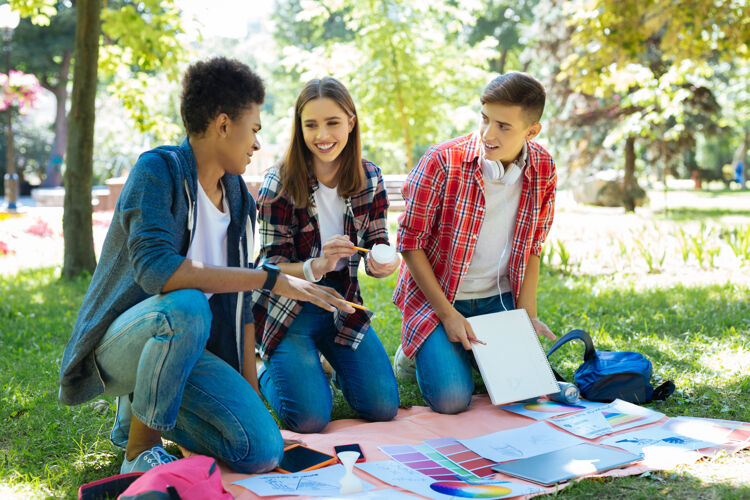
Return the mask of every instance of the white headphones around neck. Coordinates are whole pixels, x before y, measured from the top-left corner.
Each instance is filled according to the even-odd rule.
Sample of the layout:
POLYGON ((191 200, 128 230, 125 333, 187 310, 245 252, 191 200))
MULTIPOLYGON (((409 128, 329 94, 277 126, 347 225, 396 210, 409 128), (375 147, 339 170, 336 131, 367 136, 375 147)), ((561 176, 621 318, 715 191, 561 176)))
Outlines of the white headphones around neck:
POLYGON ((487 170, 499 172, 499 177, 492 180, 498 180, 505 185, 512 185, 518 180, 522 172, 522 170, 515 163, 511 163, 506 169, 500 161, 492 161, 482 157, 483 166, 485 171, 487 170))

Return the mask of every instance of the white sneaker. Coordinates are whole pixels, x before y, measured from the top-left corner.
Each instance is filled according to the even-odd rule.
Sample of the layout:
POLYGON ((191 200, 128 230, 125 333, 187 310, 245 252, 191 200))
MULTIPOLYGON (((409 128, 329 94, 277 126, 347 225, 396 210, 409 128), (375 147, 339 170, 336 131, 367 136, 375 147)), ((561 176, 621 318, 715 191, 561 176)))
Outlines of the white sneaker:
POLYGON ((159 465, 169 463, 178 459, 176 457, 166 452, 161 445, 157 445, 149 449, 142 452, 132 460, 128 460, 124 458, 120 471, 121 474, 133 472, 145 472, 159 465))
POLYGON ((403 353, 402 346, 399 345, 395 354, 393 363, 394 371, 397 380, 402 381, 412 382, 416 380, 416 365, 415 361, 411 359, 403 353))

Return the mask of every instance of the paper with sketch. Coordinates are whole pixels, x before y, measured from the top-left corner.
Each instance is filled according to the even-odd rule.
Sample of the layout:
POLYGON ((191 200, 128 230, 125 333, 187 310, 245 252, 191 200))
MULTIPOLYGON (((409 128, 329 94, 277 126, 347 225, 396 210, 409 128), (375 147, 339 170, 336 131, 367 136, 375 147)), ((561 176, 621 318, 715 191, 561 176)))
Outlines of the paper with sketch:
POLYGON ((542 346, 525 309, 514 310, 475 316, 467 318, 477 338, 486 345, 472 344, 472 350, 492 403, 497 405, 524 400, 560 391, 559 387, 549 364, 542 346))
POLYGON ((527 426, 498 432, 470 439, 458 440, 465 446, 483 457, 496 462, 501 462, 534 456, 568 447, 585 442, 580 439, 563 432, 556 430, 543 422, 539 422, 527 426))
POLYGON ((681 417, 670 418, 663 426, 663 427, 679 434, 693 438, 720 443, 739 442, 747 441, 750 437, 750 423, 728 420, 681 416, 681 417))
MULTIPOLYGON (((338 495, 340 490, 339 480, 345 475, 345 469, 340 463, 331 466, 311 471, 295 473, 264 474, 247 478, 231 483, 236 484, 248 489, 260 496, 285 495, 330 496, 338 495)), ((363 481, 363 490, 371 490, 375 486, 363 481)))
POLYGON ((610 437, 600 442, 602 444, 617 447, 633 453, 642 455, 646 464, 663 463, 676 464, 689 462, 695 459, 694 450, 713 447, 720 443, 696 439, 676 433, 663 426, 652 427, 625 433, 610 437))
POLYGON ((492 492, 492 498, 499 498, 514 497, 537 492, 542 490, 534 486, 504 481, 494 481, 478 480, 470 482, 454 481, 437 481, 394 461, 380 461, 355 464, 356 467, 387 483, 435 500, 453 500, 457 497, 486 498, 477 494, 492 492))
POLYGON ((590 439, 638 426, 644 425, 655 422, 663 418, 664 414, 620 400, 616 400, 611 403, 574 414, 547 420, 551 423, 571 433, 590 439))
POLYGON ((450 500, 455 497, 452 495, 444 495, 431 490, 430 486, 435 480, 397 462, 392 460, 385 461, 365 462, 355 464, 355 467, 369 474, 386 483, 415 493, 430 498, 441 500, 450 500))
POLYGON ((507 411, 529 417, 538 420, 545 420, 560 415, 577 412, 584 410, 605 406, 605 403, 593 402, 582 400, 574 404, 568 404, 551 401, 546 401, 535 401, 501 406, 500 408, 507 411))

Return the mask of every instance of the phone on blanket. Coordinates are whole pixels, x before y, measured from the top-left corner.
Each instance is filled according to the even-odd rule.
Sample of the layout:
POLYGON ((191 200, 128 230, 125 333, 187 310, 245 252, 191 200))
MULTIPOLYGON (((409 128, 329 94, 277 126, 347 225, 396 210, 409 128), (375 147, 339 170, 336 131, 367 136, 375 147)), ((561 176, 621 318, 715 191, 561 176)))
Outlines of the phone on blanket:
POLYGON ((284 473, 290 473, 308 471, 324 467, 336 463, 337 458, 333 456, 305 446, 301 444, 295 444, 285 448, 283 457, 280 464, 275 470, 284 473))
POLYGON ((334 454, 338 455, 339 452, 348 451, 355 451, 359 453, 359 457, 356 461, 357 463, 366 461, 364 454, 359 444, 347 444, 345 445, 340 445, 334 446, 334 454))

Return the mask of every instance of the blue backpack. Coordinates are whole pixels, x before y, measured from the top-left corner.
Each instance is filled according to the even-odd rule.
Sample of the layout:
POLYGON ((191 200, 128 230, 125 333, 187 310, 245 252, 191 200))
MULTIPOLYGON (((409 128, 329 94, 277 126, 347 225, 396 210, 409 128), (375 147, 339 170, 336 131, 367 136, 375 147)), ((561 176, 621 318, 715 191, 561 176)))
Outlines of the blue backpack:
MULTIPOLYGON (((575 372, 574 380, 584 398, 591 401, 608 402, 619 399, 638 404, 642 404, 654 400, 664 400, 676 389, 672 381, 668 381, 655 388, 651 385, 652 363, 641 354, 634 352, 600 351, 595 349, 591 338, 587 332, 577 329, 569 332, 557 341, 547 353, 547 358, 563 345, 573 340, 580 340, 585 344, 584 361, 575 372)), ((559 381, 565 381, 557 372, 554 372, 559 381)))

